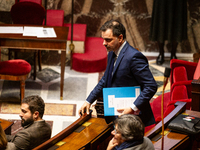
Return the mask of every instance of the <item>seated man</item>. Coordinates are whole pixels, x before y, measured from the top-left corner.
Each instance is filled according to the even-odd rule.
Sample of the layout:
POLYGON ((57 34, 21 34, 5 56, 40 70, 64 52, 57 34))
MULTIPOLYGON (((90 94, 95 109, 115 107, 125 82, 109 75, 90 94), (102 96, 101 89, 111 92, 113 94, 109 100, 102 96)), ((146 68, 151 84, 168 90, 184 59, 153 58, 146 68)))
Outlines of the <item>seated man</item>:
POLYGON ((11 135, 7 135, 7 138, 8 142, 11 142, 15 144, 15 149, 18 150, 30 150, 36 147, 44 142, 49 139, 50 139, 51 135, 51 128, 49 124, 45 122, 46 121, 42 119, 44 112, 45 106, 44 102, 42 98, 38 96, 31 96, 24 98, 21 105, 21 111, 20 115, 21 119, 21 124, 24 129, 23 129, 13 136, 11 135))
POLYGON ((151 140, 146 137, 144 137, 144 125, 139 117, 131 114, 125 114, 121 116, 114 121, 115 129, 110 133, 114 136, 110 141, 108 145, 107 150, 149 150, 154 150, 154 147, 151 141, 151 140))

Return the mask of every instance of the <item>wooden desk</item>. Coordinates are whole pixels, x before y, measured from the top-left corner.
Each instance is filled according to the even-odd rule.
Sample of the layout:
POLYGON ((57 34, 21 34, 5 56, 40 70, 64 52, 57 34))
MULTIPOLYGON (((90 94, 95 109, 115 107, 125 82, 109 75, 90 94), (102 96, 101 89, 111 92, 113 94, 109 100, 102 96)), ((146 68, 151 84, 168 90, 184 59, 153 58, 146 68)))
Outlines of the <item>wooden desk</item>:
MULTIPOLYGON (((182 101, 182 104, 178 105, 164 120, 165 125, 165 129, 164 144, 163 149, 166 150, 172 149, 175 150, 182 150, 188 147, 188 146, 192 147, 191 142, 191 137, 186 134, 183 134, 170 131, 167 127, 167 126, 172 119, 173 119, 179 114, 184 112, 192 116, 200 118, 200 112, 195 111, 185 110, 186 102, 185 105, 182 101)), ((156 126, 146 133, 144 135, 151 139, 152 143, 153 143, 156 150, 160 150, 161 148, 162 139, 161 138, 161 128, 162 124, 161 122, 156 125, 156 126)))
MULTIPOLYGON (((57 50, 61 51, 61 72, 60 91, 60 98, 62 101, 63 97, 64 78, 65 65, 66 55, 66 49, 68 33, 68 27, 53 27, 56 33, 57 37, 55 38, 40 38, 28 36, 24 36, 21 34, 0 34, 0 47, 5 48, 23 49, 38 50, 57 50)), ((2 26, 24 26, 22 25, 0 24, 0 28, 2 26)), ((37 26, 40 27, 48 27, 46 26, 37 26)), ((31 25, 26 25, 29 26, 31 25)))
MULTIPOLYGON (((80 118, 71 125, 44 143, 33 149, 34 150, 42 150, 52 148, 52 150, 53 150, 53 147, 58 148, 55 150, 77 150, 81 149, 81 150, 85 149, 89 150, 93 150, 97 149, 98 145, 99 145, 106 139, 111 135, 111 131, 114 127, 110 124, 108 125, 103 118, 91 118, 91 114, 80 118), (60 141, 65 142, 67 142, 61 146, 56 146, 55 144, 60 141), (82 131, 81 129, 87 122, 88 126, 86 126, 82 131)), ((106 149, 107 145, 105 147, 100 149, 106 149)))
POLYGON ((10 135, 11 133, 11 126, 15 123, 13 122, 2 119, 0 119, 0 122, 2 123, 0 123, 5 132, 5 133, 10 135))

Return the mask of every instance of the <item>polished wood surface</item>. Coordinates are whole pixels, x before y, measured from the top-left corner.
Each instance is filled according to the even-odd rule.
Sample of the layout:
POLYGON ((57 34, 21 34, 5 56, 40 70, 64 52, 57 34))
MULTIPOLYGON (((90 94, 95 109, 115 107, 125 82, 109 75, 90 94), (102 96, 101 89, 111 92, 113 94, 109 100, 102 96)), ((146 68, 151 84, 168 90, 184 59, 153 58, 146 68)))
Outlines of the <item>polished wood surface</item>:
POLYGON ((11 127, 14 123, 14 122, 2 119, 0 119, 0 123, 6 134, 11 134, 11 127))
POLYGON ((33 150, 41 150, 50 148, 55 146, 57 142, 61 141, 66 143, 56 149, 57 150, 62 150, 87 149, 92 150, 97 149, 98 145, 102 143, 105 139, 109 137, 112 129, 112 126, 107 124, 103 118, 94 118, 90 116, 92 115, 86 115, 82 117, 81 117, 71 125, 55 136, 53 137, 49 140, 37 147, 33 150), (75 131, 78 129, 83 128, 81 127, 85 127, 84 129, 79 132, 75 131), (83 126, 84 123, 88 124, 88 126, 83 126))
MULTIPOLYGON (((61 72, 60 91, 60 99, 63 99, 63 95, 64 77, 65 66, 66 56, 67 39, 68 35, 68 27, 53 27, 57 36, 56 38, 39 38, 31 36, 24 36, 21 34, 0 34, 0 46, 3 48, 25 49, 36 50, 54 50, 61 51, 61 72)), ((29 26, 31 25, 26 25, 4 24, 0 24, 0 27, 5 26, 29 26)), ((47 26, 36 26, 39 27, 49 27, 47 26)))

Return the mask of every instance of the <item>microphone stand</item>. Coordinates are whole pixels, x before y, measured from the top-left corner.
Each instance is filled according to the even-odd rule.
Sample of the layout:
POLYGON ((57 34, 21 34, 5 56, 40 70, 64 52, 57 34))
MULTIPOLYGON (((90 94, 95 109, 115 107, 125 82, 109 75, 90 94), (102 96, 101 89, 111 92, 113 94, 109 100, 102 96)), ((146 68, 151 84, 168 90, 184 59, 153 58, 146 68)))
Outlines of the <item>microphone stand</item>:
POLYGON ((164 116, 164 107, 163 109, 164 105, 164 91, 168 81, 168 79, 170 75, 171 69, 169 68, 165 68, 164 77, 164 79, 163 84, 164 82, 163 87, 162 95, 161 104, 161 113, 162 127, 162 139, 161 146, 161 150, 163 150, 164 146, 164 118, 163 120, 164 116))

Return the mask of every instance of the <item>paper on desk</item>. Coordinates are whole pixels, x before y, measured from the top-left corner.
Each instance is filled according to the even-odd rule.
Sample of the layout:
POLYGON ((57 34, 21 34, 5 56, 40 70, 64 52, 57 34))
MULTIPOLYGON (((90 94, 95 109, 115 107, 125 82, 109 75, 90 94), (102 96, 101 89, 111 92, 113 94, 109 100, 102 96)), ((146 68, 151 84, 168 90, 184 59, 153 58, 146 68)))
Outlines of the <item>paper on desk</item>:
POLYGON ((12 26, 14 27, 3 26, 5 27, 0 27, 0 33, 4 33, 8 34, 6 33, 13 34, 22 34, 23 32, 23 27, 18 27, 12 26))
POLYGON ((42 32, 39 32, 37 36, 39 38, 40 38, 47 37, 45 38, 52 37, 50 38, 54 37, 57 37, 55 32, 54 29, 55 28, 43 28, 42 32))
POLYGON ((23 36, 36 36, 41 32, 43 32, 43 27, 29 27, 25 26, 24 29, 23 36))
POLYGON ((36 27, 29 27, 25 26, 24 29, 23 37, 24 36, 35 36, 39 38, 46 38, 50 37, 48 38, 56 37, 56 32, 55 34, 54 28, 50 28, 36 27))

